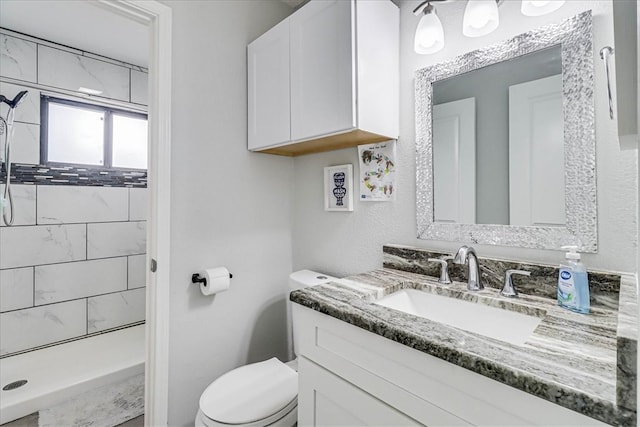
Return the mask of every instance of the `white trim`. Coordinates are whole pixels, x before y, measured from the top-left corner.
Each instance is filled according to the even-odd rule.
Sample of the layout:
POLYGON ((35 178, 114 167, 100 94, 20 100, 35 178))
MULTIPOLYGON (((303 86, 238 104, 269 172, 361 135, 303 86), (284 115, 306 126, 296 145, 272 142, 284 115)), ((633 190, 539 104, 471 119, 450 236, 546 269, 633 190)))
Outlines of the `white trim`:
POLYGON ((170 236, 171 140, 171 38, 172 10, 154 0, 97 0, 94 4, 115 13, 148 25, 150 32, 149 83, 149 103, 148 108, 149 130, 149 160, 148 183, 150 203, 147 230, 147 262, 152 258, 158 261, 158 271, 154 274, 147 271, 146 325, 145 426, 163 426, 168 424, 168 371, 169 349, 170 236))

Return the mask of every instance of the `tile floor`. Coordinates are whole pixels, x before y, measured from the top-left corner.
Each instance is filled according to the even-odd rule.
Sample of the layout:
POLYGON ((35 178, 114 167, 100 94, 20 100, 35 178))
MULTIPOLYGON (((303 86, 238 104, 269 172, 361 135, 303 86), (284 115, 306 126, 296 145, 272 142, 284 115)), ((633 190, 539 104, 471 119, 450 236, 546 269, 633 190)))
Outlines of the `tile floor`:
MULTIPOLYGON (((39 418, 38 413, 34 413, 24 417, 8 423, 2 424, 2 427, 39 427, 39 418)), ((144 427, 144 414, 118 425, 113 427, 144 427)))

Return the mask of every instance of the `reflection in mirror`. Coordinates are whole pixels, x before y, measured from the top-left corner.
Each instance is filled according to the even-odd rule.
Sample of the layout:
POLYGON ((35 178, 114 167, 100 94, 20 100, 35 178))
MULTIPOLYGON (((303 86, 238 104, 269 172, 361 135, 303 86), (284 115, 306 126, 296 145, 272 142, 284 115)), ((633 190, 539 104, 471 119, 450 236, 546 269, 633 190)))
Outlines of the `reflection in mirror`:
POLYGON ((549 48, 451 77, 433 82, 433 118, 434 218, 435 222, 452 222, 476 224, 531 225, 564 225, 564 139, 563 130, 561 46, 557 45, 549 48))
POLYGON ((418 238, 558 250, 564 244, 578 245, 582 252, 595 252, 597 248, 597 213, 595 175, 595 134, 594 123, 592 21, 591 12, 587 11, 567 20, 530 31, 513 38, 420 70, 416 71, 416 202, 418 238))

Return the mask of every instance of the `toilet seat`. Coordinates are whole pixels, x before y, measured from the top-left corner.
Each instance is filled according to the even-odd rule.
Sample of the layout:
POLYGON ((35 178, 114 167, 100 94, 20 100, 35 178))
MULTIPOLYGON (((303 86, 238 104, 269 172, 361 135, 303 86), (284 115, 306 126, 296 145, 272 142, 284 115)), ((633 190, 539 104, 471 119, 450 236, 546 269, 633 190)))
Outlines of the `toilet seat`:
POLYGON ((203 414, 201 410, 198 410, 196 417, 195 424, 196 427, 266 427, 291 427, 297 425, 297 398, 289 405, 279 412, 267 418, 247 424, 230 424, 218 422, 210 419, 203 414))
POLYGON ((297 372, 276 358, 265 361, 243 366, 233 370, 223 375, 209 385, 202 394, 199 405, 203 421, 206 425, 231 425, 238 426, 269 425, 284 417, 297 407, 297 372))

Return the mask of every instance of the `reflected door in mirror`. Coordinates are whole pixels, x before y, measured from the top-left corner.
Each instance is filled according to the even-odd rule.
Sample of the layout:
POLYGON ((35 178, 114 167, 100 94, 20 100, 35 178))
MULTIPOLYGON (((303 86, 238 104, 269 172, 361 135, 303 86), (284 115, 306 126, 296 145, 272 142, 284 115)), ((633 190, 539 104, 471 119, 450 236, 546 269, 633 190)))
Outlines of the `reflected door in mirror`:
POLYGON ((434 181, 434 220, 438 222, 463 223, 476 223, 476 195, 475 120, 476 114, 474 97, 433 106, 433 124, 434 142, 433 147, 434 181))
POLYGON ((529 226, 563 226, 566 222, 565 207, 564 158, 564 143, 562 89, 562 75, 556 75, 550 77, 510 86, 509 91, 509 177, 510 225, 529 226))

